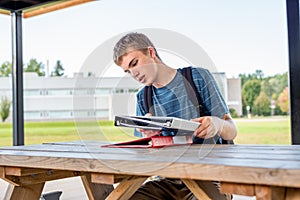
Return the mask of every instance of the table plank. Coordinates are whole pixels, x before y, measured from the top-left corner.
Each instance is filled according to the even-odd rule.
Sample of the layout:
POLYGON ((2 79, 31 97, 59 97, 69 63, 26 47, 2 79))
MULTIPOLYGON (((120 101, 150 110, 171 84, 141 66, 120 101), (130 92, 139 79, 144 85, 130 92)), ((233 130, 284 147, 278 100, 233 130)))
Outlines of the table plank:
POLYGON ((265 186, 260 185, 256 185, 255 188, 255 190, 256 200, 284 200, 285 198, 285 188, 275 187, 271 187, 264 185, 265 186))
POLYGON ((75 152, 71 151, 65 152, 57 152, 53 153, 46 151, 30 151, 18 150, 9 150, 0 150, 0 153, 4 160, 6 157, 6 162, 11 162, 10 159, 13 159, 12 163, 17 161, 17 156, 22 156, 22 160, 28 156, 33 156, 46 157, 50 154, 52 159, 56 157, 63 158, 72 158, 87 159, 104 160, 102 161, 111 160, 124 160, 124 157, 126 160, 143 161, 148 161, 165 163, 182 162, 186 162, 198 164, 204 163, 225 165, 234 166, 259 167, 277 168, 288 169, 299 169, 300 163, 298 160, 292 160, 292 157, 290 158, 286 156, 288 158, 281 157, 281 159, 261 159, 254 156, 250 158, 244 157, 243 154, 239 155, 234 154, 221 157, 215 157, 214 149, 211 153, 204 157, 196 157, 197 153, 192 154, 196 156, 185 156, 190 154, 189 149, 184 152, 180 154, 172 154, 172 149, 169 149, 169 153, 168 156, 161 156, 161 154, 151 154, 151 155, 136 153, 131 149, 130 153, 126 153, 125 151, 119 153, 118 149, 113 149, 115 153, 114 154, 108 153, 99 152, 95 153, 87 152, 75 152))
MULTIPOLYGON (((29 151, 44 151, 56 153, 57 152, 64 152, 89 153, 93 155, 102 154, 115 154, 119 155, 138 154, 142 154, 152 156, 180 156, 184 154, 185 157, 195 158, 200 158, 206 156, 217 158, 218 157, 252 158, 256 159, 271 160, 300 161, 299 152, 300 154, 300 148, 299 151, 292 149, 289 150, 285 149, 280 151, 272 149, 273 148, 261 149, 262 148, 256 149, 252 148, 248 149, 240 148, 228 148, 220 147, 217 145, 205 148, 194 148, 195 144, 191 147, 179 147, 181 148, 171 147, 159 149, 131 149, 117 148, 119 149, 111 148, 102 148, 99 146, 85 147, 87 146, 70 146, 72 145, 63 146, 63 148, 58 148, 57 145, 51 145, 44 145, 24 147, 14 148, 9 150, 14 150, 18 149, 24 152, 29 151), (172 151, 169 150, 172 149, 172 151)), ((234 146, 233 144, 228 146, 234 146)), ((199 147, 199 145, 196 146, 199 147)))
POLYGON ((127 178, 128 178, 128 175, 120 175, 112 174, 96 173, 92 173, 91 176, 91 182, 95 183, 106 184, 113 184, 118 183, 127 178))
MULTIPOLYGON (((289 149, 300 149, 300 145, 283 145, 259 144, 244 144, 240 145, 236 144, 232 145, 217 145, 213 144, 212 146, 216 146, 219 148, 228 148, 226 147, 233 148, 237 148, 252 149, 250 148, 259 149, 272 149, 276 150, 289 149)), ((102 144, 112 143, 114 143, 109 141, 91 140, 77 140, 79 141, 61 142, 57 142, 43 143, 42 145, 48 144, 53 145, 61 145, 66 146, 71 145, 71 146, 75 145, 82 146, 98 146, 102 144)), ((193 144, 192 147, 194 147, 198 148, 197 145, 199 144, 193 144)), ((206 144, 204 145, 208 145, 210 144, 206 144)))
POLYGON ((31 185, 45 182, 46 181, 56 180, 59 179, 72 177, 77 176, 82 174, 84 173, 78 172, 69 171, 53 170, 48 170, 44 173, 35 174, 22 176, 5 175, 4 179, 7 180, 7 179, 10 180, 11 183, 14 183, 14 185, 21 186, 31 185))
POLYGON ((132 149, 124 148, 105 148, 97 147, 73 146, 68 145, 61 148, 59 148, 55 145, 40 145, 38 146, 25 146, 17 148, 5 148, 7 149, 0 148, 0 152, 6 151, 6 152, 10 150, 16 152, 18 150, 24 152, 31 151, 29 152, 35 151, 39 152, 44 151, 56 153, 63 152, 83 153, 84 154, 89 153, 93 155, 102 154, 114 154, 121 155, 136 154, 134 155, 142 154, 152 156, 180 156, 184 154, 185 158, 186 157, 200 158, 204 156, 215 157, 239 157, 243 156, 243 158, 268 159, 275 160, 292 160, 290 161, 300 160, 299 156, 300 149, 297 151, 292 149, 288 150, 265 150, 257 149, 252 151, 245 149, 244 150, 240 149, 236 150, 236 152, 230 151, 231 147, 227 148, 217 146, 213 147, 202 148, 202 145, 196 145, 201 148, 183 147, 171 147, 159 149, 142 149, 136 148, 132 149))
POLYGON ((221 182, 220 185, 220 190, 222 193, 235 194, 247 196, 255 196, 255 185, 253 184, 245 184, 237 183, 221 182))
POLYGON ((45 173, 49 171, 48 169, 40 169, 28 168, 12 167, 5 167, 5 175, 19 176, 23 176, 36 174, 45 173))
MULTIPOLYGON (((211 148, 220 149, 227 151, 229 150, 233 152, 244 150, 249 151, 256 150, 254 151, 261 150, 269 150, 274 152, 272 153, 276 153, 278 150, 280 154, 283 150, 289 150, 287 151, 291 152, 291 150, 300 150, 300 149, 299 145, 284 145, 286 146, 280 145, 212 145, 206 144, 202 145, 194 144, 192 145, 181 145, 183 146, 194 149, 204 148, 211 149, 211 148)), ((109 144, 107 142, 97 141, 90 141, 86 142, 82 141, 80 144, 80 142, 66 143, 47 143, 36 145, 24 146, 4 147, 0 147, 0 149, 7 149, 11 148, 16 149, 21 149, 36 148, 42 148, 48 146, 56 146, 57 149, 62 149, 58 146, 63 146, 63 148, 69 147, 74 149, 74 150, 79 147, 83 147, 88 149, 91 147, 96 148, 107 149, 114 149, 112 148, 103 147, 101 148, 101 146, 105 144, 109 144)), ((176 146, 168 146, 170 147, 158 148, 161 149, 167 149, 172 148, 176 150, 176 146)), ((147 148, 146 152, 152 149, 153 151, 157 151, 157 148, 147 148)), ((145 148, 133 148, 137 150, 145 151, 145 148)))
POLYGON ((286 185, 290 187, 300 187, 300 163, 298 158, 300 153, 300 148, 292 146, 290 148, 283 146, 280 150, 276 150, 274 146, 250 146, 248 150, 245 146, 225 145, 193 145, 188 148, 181 146, 159 149, 129 149, 99 148, 99 143, 94 143, 88 148, 81 144, 53 144, 37 145, 18 147, 0 148, 0 166, 31 167, 34 162, 36 168, 45 169, 53 168, 59 170, 75 170, 99 173, 127 174, 136 175, 143 174, 147 176, 158 175, 173 178, 189 178, 225 181, 244 183, 254 183, 280 185, 286 185), (204 158, 198 156, 199 148, 205 151, 210 151, 204 158), (280 155, 281 151, 290 156, 284 156, 280 155), (272 157, 274 151, 276 155, 272 157), (87 151, 90 148, 92 152, 87 151))
POLYGON ((299 200, 300 196, 300 192, 299 188, 295 189, 297 188, 288 188, 287 191, 286 196, 286 200, 299 200))

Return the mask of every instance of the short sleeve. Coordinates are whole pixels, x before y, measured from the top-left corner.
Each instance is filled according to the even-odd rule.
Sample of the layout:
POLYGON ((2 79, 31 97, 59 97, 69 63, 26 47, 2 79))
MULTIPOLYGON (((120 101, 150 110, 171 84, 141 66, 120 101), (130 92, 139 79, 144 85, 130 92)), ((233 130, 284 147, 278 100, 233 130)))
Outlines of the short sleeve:
POLYGON ((212 74, 211 74, 209 70, 202 68, 192 68, 192 73, 194 81, 194 82, 201 97, 204 108, 205 115, 210 116, 216 116, 220 118, 222 118, 225 113, 226 115, 229 111, 224 99, 214 78, 212 74))
POLYGON ((146 113, 144 103, 144 88, 143 88, 137 93, 136 98, 137 98, 136 111, 136 116, 142 116, 146 115, 146 113))

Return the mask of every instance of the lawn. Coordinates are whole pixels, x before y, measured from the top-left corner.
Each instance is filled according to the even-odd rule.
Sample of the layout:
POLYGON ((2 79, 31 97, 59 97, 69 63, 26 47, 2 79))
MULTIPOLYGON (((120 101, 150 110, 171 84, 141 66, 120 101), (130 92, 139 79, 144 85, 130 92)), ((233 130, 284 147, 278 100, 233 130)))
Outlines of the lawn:
MULTIPOLYGON (((130 140, 134 138, 131 130, 125 129, 121 129, 114 127, 112 121, 86 122, 73 122, 68 121, 64 122, 25 122, 25 145, 34 144, 38 144, 48 142, 68 141, 81 140, 90 140, 121 141, 130 140)), ((0 123, 0 146, 12 146, 12 123, 0 123)))
MULTIPOLYGON (((84 140, 94 140, 117 141, 124 141, 133 139, 132 130, 123 128, 121 129, 114 127, 112 121, 78 122, 25 122, 25 145, 49 142, 84 140)), ((290 121, 288 117, 282 117, 278 118, 243 119, 234 119, 238 128, 238 135, 235 141, 236 144, 290 144, 291 137, 290 136, 290 121)), ((0 146, 12 146, 12 123, 0 123, 0 146)))
POLYGON ((291 140, 290 121, 289 117, 281 117, 279 118, 271 118, 251 119, 247 120, 243 119, 235 119, 236 124, 238 129, 238 135, 235 141, 236 144, 291 144, 291 140))

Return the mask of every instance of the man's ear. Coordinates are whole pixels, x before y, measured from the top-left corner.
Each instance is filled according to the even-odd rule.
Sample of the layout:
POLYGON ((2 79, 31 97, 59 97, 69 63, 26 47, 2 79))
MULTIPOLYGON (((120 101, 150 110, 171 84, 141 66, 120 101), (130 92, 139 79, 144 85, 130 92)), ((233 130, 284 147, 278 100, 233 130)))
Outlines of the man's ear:
POLYGON ((150 56, 152 57, 150 58, 155 58, 156 57, 155 50, 153 47, 148 47, 148 51, 150 56))

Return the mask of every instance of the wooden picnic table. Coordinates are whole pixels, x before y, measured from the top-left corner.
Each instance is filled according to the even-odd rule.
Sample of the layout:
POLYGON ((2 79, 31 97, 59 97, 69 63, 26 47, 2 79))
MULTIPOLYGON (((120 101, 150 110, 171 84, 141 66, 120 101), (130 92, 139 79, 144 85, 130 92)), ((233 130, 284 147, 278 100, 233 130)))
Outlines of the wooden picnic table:
POLYGON ((267 199, 280 199, 293 200, 300 199, 300 146, 284 145, 277 146, 271 145, 185 145, 160 148, 103 148, 101 142, 93 141, 79 141, 75 142, 48 143, 39 145, 0 147, 0 177, 9 182, 10 186, 6 192, 6 199, 19 200, 29 200, 39 199, 45 183, 47 181, 76 176, 81 176, 85 188, 89 199, 128 199, 140 186, 148 178, 155 175, 164 177, 181 179, 199 199, 211 199, 203 191, 199 185, 199 181, 219 181, 221 185, 221 192, 227 193, 251 196, 256 196, 256 200, 267 199), (119 183, 114 190, 111 184, 115 183, 119 183))

